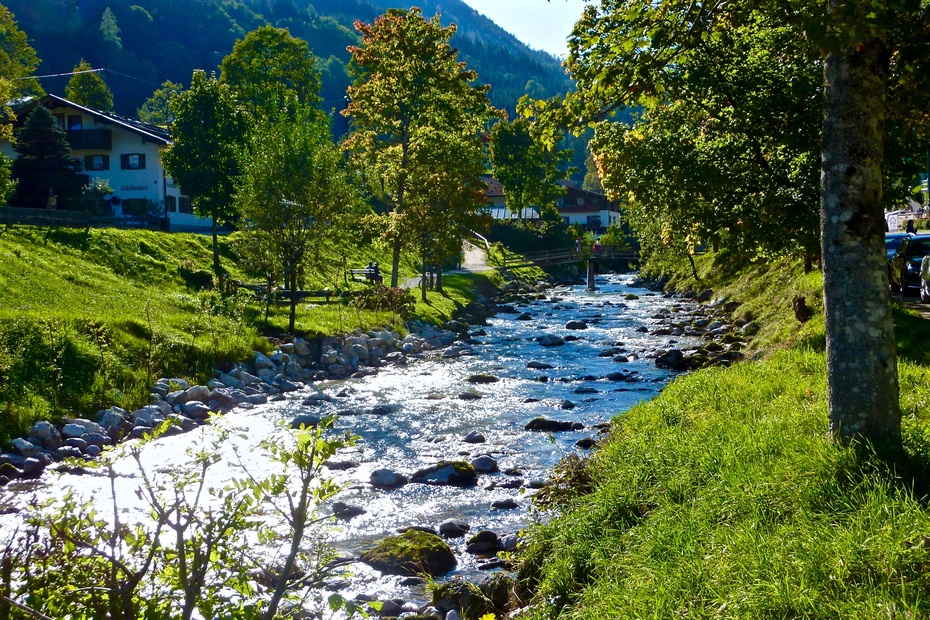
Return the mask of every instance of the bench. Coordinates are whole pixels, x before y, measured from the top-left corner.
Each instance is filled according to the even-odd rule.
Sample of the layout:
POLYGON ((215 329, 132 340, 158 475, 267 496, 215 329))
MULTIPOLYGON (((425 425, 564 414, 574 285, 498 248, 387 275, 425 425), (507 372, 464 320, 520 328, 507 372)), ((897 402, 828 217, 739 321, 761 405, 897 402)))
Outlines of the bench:
POLYGON ((374 269, 363 268, 361 269, 350 269, 349 272, 352 276, 353 280, 357 279, 356 276, 362 276, 364 280, 382 282, 383 278, 379 272, 374 269))
MULTIPOLYGON (((315 291, 310 291, 298 290, 296 294, 298 302, 310 298, 324 298, 326 302, 329 302, 331 297, 338 294, 337 292, 329 289, 315 291)), ((232 281, 239 287, 251 291, 258 297, 263 298, 267 298, 268 294, 268 290, 267 286, 260 284, 250 284, 236 281, 232 281)), ((291 296, 291 292, 287 289, 277 289, 276 294, 282 299, 289 300, 291 296)))

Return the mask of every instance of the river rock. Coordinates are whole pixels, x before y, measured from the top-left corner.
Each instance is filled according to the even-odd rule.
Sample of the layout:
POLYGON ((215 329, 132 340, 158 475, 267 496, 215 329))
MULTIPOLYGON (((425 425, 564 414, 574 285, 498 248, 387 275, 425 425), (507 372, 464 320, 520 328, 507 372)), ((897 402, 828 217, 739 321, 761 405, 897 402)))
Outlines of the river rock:
POLYGON ((682 351, 678 349, 673 349, 660 353, 656 358, 655 363, 657 367, 680 371, 687 370, 688 366, 688 363, 682 351))
POLYGON ((205 403, 198 401, 190 401, 183 404, 180 411, 186 416, 196 420, 202 420, 207 418, 211 413, 211 408, 205 403))
POLYGON ((566 400, 562 400, 559 404, 559 408, 565 410, 570 410, 575 408, 576 406, 572 401, 565 399, 566 400))
POLYGON ((349 520, 355 517, 366 513, 365 509, 359 506, 350 505, 343 502, 334 502, 333 507, 333 513, 336 518, 345 520, 349 520))
POLYGON ((543 370, 554 369, 553 365, 546 363, 534 360, 527 363, 526 367, 529 369, 543 370))
POLYGON ((370 484, 377 487, 394 488, 407 484, 408 479, 405 475, 398 473, 386 468, 382 468, 372 472, 370 478, 370 484))
POLYGON ((470 486, 477 483, 477 472, 472 465, 464 461, 442 461, 434 465, 416 471, 411 478, 411 482, 432 485, 447 486, 470 486))
POLYGON ((387 537, 374 548, 362 554, 360 558, 361 561, 384 573, 398 575, 417 575, 423 573, 433 577, 443 576, 453 569, 457 563, 455 556, 450 547, 439 536, 425 532, 411 529, 402 534, 387 537))
POLYGON ((550 432, 560 432, 573 430, 575 423, 569 421, 553 420, 539 417, 532 420, 525 425, 524 429, 529 431, 550 432))
POLYGON ((464 441, 466 443, 474 444, 483 443, 487 441, 486 437, 481 433, 477 431, 472 431, 465 436, 464 441))
POLYGON ((563 346, 565 342, 563 338, 557 335, 553 334, 545 334, 540 336, 536 339, 539 344, 544 347, 548 347, 563 346))
POLYGON ((489 455, 481 455, 469 461, 471 465, 478 473, 493 473, 499 471, 499 467, 497 461, 489 455))
POLYGON ((84 452, 88 446, 88 442, 84 439, 80 437, 75 437, 73 438, 69 438, 65 440, 65 445, 68 447, 72 447, 84 452))
POLYGON ((125 410, 118 407, 111 407, 111 408, 98 411, 95 417, 97 423, 112 434, 113 431, 122 431, 129 430, 132 425, 129 419, 129 414, 125 410))
POLYGON ((42 452, 41 448, 23 438, 14 438, 10 443, 16 453, 26 458, 33 457, 42 452))
POLYGON ((491 503, 491 509, 502 510, 510 510, 518 508, 519 504, 515 500, 511 498, 504 498, 506 499, 497 500, 491 503))
POLYGON ((588 325, 584 321, 578 320, 571 320, 566 323, 565 328, 571 330, 584 330, 588 328, 588 325))
POLYGON ((532 315, 530 313, 526 312, 522 312, 517 316, 515 320, 520 321, 529 321, 533 319, 532 315))
POLYGON ((439 524, 439 533, 446 538, 458 538, 464 536, 469 531, 470 526, 467 522, 457 519, 449 519, 439 524))
POLYGON ((331 470, 338 471, 353 469, 359 467, 359 463, 353 460, 337 461, 328 460, 322 464, 323 466, 331 470))
POLYGON ((466 552, 475 555, 492 555, 501 550, 501 546, 498 536, 494 532, 487 530, 482 530, 470 538, 467 543, 466 552))
POLYGON ((66 438, 72 438, 81 437, 86 432, 83 426, 75 423, 68 423, 63 426, 61 430, 61 434, 66 438))
POLYGON ((95 444, 89 444, 87 448, 84 453, 88 456, 92 458, 96 458, 98 456, 102 453, 102 446, 95 444))
POLYGON ((141 439, 153 433, 153 428, 148 426, 136 425, 130 433, 130 439, 141 439))
POLYGON ((256 370, 269 369, 273 370, 275 366, 274 362, 268 357, 262 353, 258 351, 254 351, 254 360, 253 364, 256 370))
POLYGON ((470 383, 477 384, 487 384, 499 382, 499 378, 495 376, 486 374, 475 374, 467 377, 466 381, 470 383))
POLYGON ((587 450, 592 448, 597 445, 597 441, 592 438, 582 438, 575 442, 575 446, 581 449, 587 450))
POLYGON ((302 426, 306 428, 316 427, 320 421, 320 417, 315 415, 307 414, 300 414, 293 418, 289 426, 293 429, 298 429, 302 426))
POLYGON ((28 436, 36 440, 34 443, 48 450, 55 450, 62 446, 62 437, 58 430, 54 425, 47 421, 38 421, 31 427, 28 436))
POLYGON ((296 337, 293 342, 294 353, 301 356, 309 356, 311 353, 310 347, 308 342, 302 338, 296 337))
POLYGON ((459 394, 457 398, 464 401, 472 401, 481 399, 483 397, 479 394, 474 392, 466 391, 459 394))

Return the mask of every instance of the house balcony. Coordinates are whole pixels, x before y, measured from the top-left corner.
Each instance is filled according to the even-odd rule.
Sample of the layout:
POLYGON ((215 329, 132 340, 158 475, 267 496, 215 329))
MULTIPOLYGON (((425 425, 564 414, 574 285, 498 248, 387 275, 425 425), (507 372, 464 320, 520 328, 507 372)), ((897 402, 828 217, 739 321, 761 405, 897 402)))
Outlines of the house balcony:
POLYGON ((93 129, 91 130, 81 130, 67 131, 67 139, 73 151, 84 150, 112 150, 112 131, 108 129, 93 129))

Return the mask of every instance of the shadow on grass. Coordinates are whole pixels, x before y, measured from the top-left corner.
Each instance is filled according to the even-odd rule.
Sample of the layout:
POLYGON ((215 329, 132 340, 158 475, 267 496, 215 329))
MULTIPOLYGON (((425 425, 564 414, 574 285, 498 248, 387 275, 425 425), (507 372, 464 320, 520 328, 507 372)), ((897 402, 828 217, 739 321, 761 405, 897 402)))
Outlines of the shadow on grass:
POLYGON ((895 335, 897 343, 899 359, 908 361, 917 364, 930 366, 930 321, 922 318, 914 311, 894 305, 893 312, 895 335))

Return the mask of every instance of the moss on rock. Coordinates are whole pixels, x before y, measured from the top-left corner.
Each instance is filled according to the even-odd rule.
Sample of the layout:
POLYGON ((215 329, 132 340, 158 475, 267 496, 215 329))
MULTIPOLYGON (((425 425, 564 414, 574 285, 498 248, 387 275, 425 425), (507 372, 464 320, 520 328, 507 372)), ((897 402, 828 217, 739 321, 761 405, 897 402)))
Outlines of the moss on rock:
POLYGON ((387 537, 372 549, 362 554, 361 561, 384 573, 400 575, 415 575, 424 574, 435 577, 444 575, 456 567, 457 561, 453 552, 446 542, 437 535, 418 530, 409 530, 402 534, 387 537))

